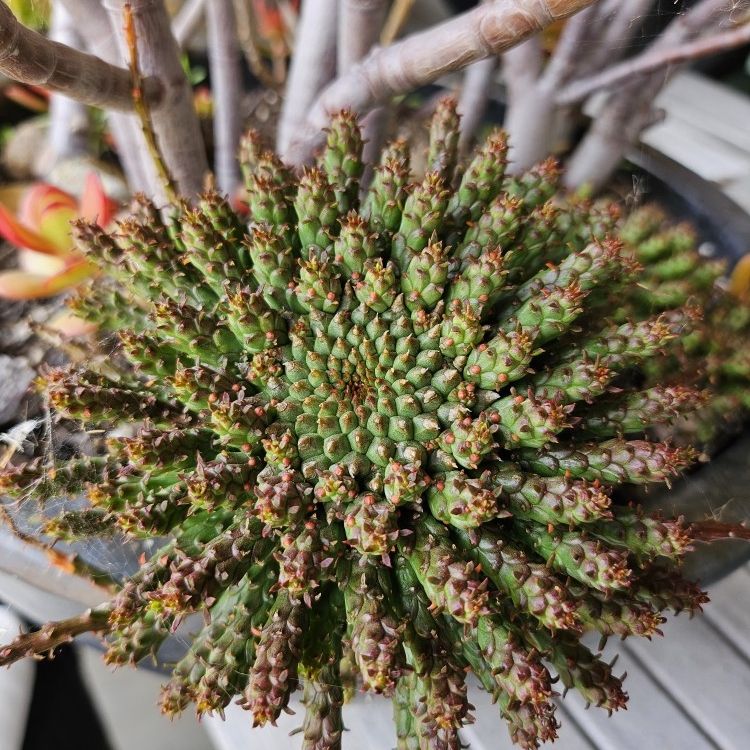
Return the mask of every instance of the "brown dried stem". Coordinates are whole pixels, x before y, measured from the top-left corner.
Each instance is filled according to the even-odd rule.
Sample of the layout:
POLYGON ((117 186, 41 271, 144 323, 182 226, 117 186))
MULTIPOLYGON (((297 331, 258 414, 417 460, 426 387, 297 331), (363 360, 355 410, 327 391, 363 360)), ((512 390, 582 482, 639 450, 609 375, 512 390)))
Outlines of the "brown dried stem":
POLYGON ((283 79, 279 80, 267 66, 261 54, 255 29, 256 23, 251 5, 245 0, 234 0, 234 6, 237 25, 237 33, 241 49, 250 70, 257 79, 267 88, 276 89, 283 83, 283 79))
MULTIPOLYGON (((68 96, 83 103, 107 109, 132 111, 134 107, 131 95, 130 75, 127 70, 111 65, 96 57, 50 40, 20 24, 5 3, 0 3, 0 72, 13 80, 28 84, 39 85, 68 96)), ((163 97, 163 87, 155 77, 149 77, 143 81, 143 97, 152 105, 158 105, 163 97)))
MULTIPOLYGON (((129 59, 129 49, 122 31, 124 27, 123 9, 126 4, 132 8, 133 21, 139 47, 139 67, 144 76, 155 75, 163 82, 164 96, 160 106, 150 108, 152 126, 165 162, 181 194, 189 198, 196 196, 203 188, 208 165, 199 123, 193 100, 193 94, 181 63, 179 49, 171 31, 171 23, 163 0, 136 0, 126 3, 121 0, 100 0, 110 16, 111 25, 117 32, 117 40, 123 59, 129 59)), ((167 196, 156 195, 160 202, 167 196)))
POLYGON ((743 523, 730 523, 711 520, 705 520, 691 523, 691 536, 694 541, 703 542, 710 542, 725 539, 740 539, 750 541, 750 529, 743 523))
POLYGON ((391 45, 399 35, 408 19, 416 0, 394 0, 383 27, 380 38, 380 45, 385 46, 391 45))
POLYGON ((178 199, 176 184, 167 167, 159 147, 152 123, 150 108, 143 95, 143 78, 139 67, 138 47, 132 8, 129 3, 125 3, 123 10, 124 31, 126 43, 129 53, 129 64, 132 83, 132 96, 135 110, 141 124, 141 128, 152 161, 155 167, 165 193, 170 202, 176 203, 178 199))
POLYGON ((76 617, 47 624, 37 631, 21 634, 13 641, 5 646, 0 647, 0 666, 7 666, 23 658, 34 656, 39 657, 54 650, 58 646, 70 642, 77 636, 85 633, 106 631, 109 626, 109 605, 103 605, 95 609, 91 609, 76 617))

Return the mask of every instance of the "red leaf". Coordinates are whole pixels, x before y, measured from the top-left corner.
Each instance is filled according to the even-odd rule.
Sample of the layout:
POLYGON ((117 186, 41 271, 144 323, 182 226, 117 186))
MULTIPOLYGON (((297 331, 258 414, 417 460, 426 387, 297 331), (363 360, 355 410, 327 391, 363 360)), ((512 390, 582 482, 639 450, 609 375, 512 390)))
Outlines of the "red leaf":
POLYGON ((87 177, 79 208, 80 216, 88 221, 96 222, 100 227, 105 228, 110 222, 118 206, 116 202, 107 197, 100 176, 95 172, 90 172, 87 177))

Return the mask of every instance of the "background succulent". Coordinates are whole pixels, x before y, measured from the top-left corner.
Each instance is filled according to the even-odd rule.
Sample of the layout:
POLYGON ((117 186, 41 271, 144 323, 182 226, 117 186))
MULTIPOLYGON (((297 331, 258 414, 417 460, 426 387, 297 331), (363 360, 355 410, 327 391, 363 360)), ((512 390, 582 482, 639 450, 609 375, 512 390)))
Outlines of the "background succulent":
POLYGON ((701 255, 695 232, 689 225, 671 223, 657 206, 648 205, 633 212, 622 224, 620 234, 630 254, 643 268, 639 286, 631 290, 618 316, 639 315, 687 304, 699 308, 702 314, 688 335, 682 336, 657 357, 648 360, 640 370, 649 383, 689 385, 703 392, 702 407, 694 410, 689 417, 670 426, 666 432, 680 443, 691 443, 713 452, 744 424, 749 406, 750 363, 746 354, 750 322, 750 308, 747 296, 747 258, 737 263, 728 286, 720 282, 726 269, 724 261, 701 255))
POLYGON ((556 201, 557 167, 549 161, 519 177, 505 176, 506 137, 493 132, 468 163, 457 169, 457 118, 452 100, 442 102, 432 122, 426 175, 410 175, 408 146, 399 141, 385 149, 368 189, 360 191, 362 141, 356 121, 345 112, 334 118, 317 165, 296 176, 250 134, 243 146, 249 225, 212 191, 194 205, 171 206, 163 213, 141 199, 110 234, 95 225, 77 224, 78 245, 107 264, 111 280, 98 279, 76 299, 75 311, 117 334, 118 345, 102 367, 47 373, 49 399, 58 412, 97 426, 131 423, 131 435, 109 438, 104 455, 74 459, 50 472, 38 464, 10 470, 2 487, 40 496, 87 485, 93 509, 60 517, 50 530, 66 537, 123 530, 137 537, 167 537, 163 547, 124 583, 112 601, 74 621, 55 623, 0 650, 4 662, 88 629, 107 633, 109 662, 120 665, 154 655, 175 625, 189 612, 203 611, 207 621, 163 690, 163 709, 175 714, 193 702, 199 713, 221 710, 237 697, 257 725, 275 722, 296 689, 303 686, 303 748, 339 748, 343 705, 354 672, 364 688, 393 698, 399 748, 459 748, 458 728, 471 719, 465 680, 469 670, 494 697, 515 741, 527 748, 556 737, 552 676, 609 712, 626 703, 620 678, 578 639, 584 631, 649 637, 659 632, 663 611, 699 610, 705 596, 677 572, 691 535, 680 520, 664 520, 610 500, 619 485, 665 482, 692 463, 693 450, 647 439, 648 431, 695 407, 701 393, 677 382, 644 384, 642 365, 694 329, 697 314, 681 300, 654 312, 629 301, 639 294, 642 270, 616 236, 617 213, 608 205, 556 201))

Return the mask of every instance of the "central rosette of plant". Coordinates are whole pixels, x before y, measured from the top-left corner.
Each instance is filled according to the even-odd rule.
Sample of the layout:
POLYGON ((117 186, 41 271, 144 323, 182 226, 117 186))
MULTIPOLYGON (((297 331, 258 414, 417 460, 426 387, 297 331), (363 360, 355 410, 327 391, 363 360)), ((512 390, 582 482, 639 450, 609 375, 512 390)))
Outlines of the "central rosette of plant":
POLYGON ((691 327, 693 313, 671 308, 648 317, 630 315, 627 299, 639 290, 634 251, 615 240, 617 214, 607 205, 556 201, 556 168, 549 162, 520 177, 505 176, 506 139, 495 132, 461 170, 457 168, 457 118, 452 103, 443 103, 433 120, 425 176, 412 180, 407 147, 399 141, 386 149, 368 188, 360 195, 362 141, 355 120, 345 113, 335 118, 318 165, 296 176, 250 136, 243 152, 250 220, 247 224, 214 192, 194 206, 168 206, 166 219, 143 199, 110 235, 94 225, 78 225, 78 244, 108 264, 111 281, 98 280, 75 302, 78 313, 117 333, 120 345, 113 357, 83 370, 53 371, 46 380, 55 409, 87 423, 133 424, 132 433, 107 439, 107 455, 73 460, 40 480, 41 467, 19 469, 5 480, 18 488, 52 492, 87 481, 93 510, 59 517, 52 527, 62 535, 112 532, 171 539, 126 582, 113 601, 92 613, 92 628, 109 633, 111 663, 137 661, 156 651, 186 612, 202 611, 208 619, 164 690, 163 709, 176 713, 193 700, 200 712, 221 710, 237 695, 259 725, 277 719, 299 682, 304 682, 304 748, 339 748, 344 691, 357 683, 394 698, 400 748, 459 748, 458 730, 468 719, 465 677, 470 668, 497 701, 516 741, 529 748, 556 736, 551 673, 609 711, 624 706, 625 696, 611 668, 577 640, 585 629, 619 636, 656 634, 663 609, 698 609, 703 596, 673 570, 689 541, 684 527, 611 502, 615 486, 663 481, 689 464, 693 452, 646 439, 648 429, 700 404, 700 394, 676 384, 645 384, 638 368, 691 327))

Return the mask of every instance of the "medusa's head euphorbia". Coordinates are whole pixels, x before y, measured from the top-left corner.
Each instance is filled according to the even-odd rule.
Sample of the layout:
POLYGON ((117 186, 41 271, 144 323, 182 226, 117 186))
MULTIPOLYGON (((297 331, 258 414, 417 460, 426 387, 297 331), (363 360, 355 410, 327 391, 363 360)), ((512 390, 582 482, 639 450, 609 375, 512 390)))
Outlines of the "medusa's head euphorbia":
POLYGON ((71 221, 83 218, 105 228, 110 222, 117 204, 106 196, 100 178, 94 173, 89 173, 80 200, 66 192, 46 183, 35 183, 27 187, 10 187, 0 191, 0 236, 18 248, 19 269, 0 272, 0 298, 19 300, 49 297, 73 287, 92 275, 96 271, 95 259, 87 259, 75 248, 71 234, 71 221))
POLYGON ((318 165, 295 175, 251 136, 243 151, 250 220, 245 225, 221 196, 210 192, 193 206, 174 206, 168 223, 143 199, 112 233, 79 223, 78 243, 104 262, 109 272, 79 296, 76 312, 119 334, 121 356, 107 360, 107 370, 55 370, 47 375, 50 402, 59 412, 88 424, 138 423, 133 434, 109 438, 106 453, 56 466, 31 465, 7 472, 2 485, 18 494, 60 492, 87 485, 93 508, 61 516, 47 529, 63 536, 105 534, 114 529, 159 540, 160 549, 127 579, 112 601, 71 622, 55 623, 0 650, 0 663, 87 629, 106 633, 110 663, 136 662, 155 653, 184 614, 200 610, 207 618, 164 689, 162 707, 173 714, 194 703, 199 713, 220 712, 236 697, 257 725, 275 722, 298 687, 304 687, 303 748, 336 750, 342 742, 344 682, 354 672, 364 689, 393 698, 399 749, 459 749, 459 728, 470 719, 465 678, 472 671, 493 697, 515 740, 527 749, 556 736, 553 676, 608 712, 626 704, 620 678, 579 639, 583 631, 647 637, 659 632, 663 610, 698 610, 704 596, 680 576, 678 564, 690 540, 684 525, 611 500, 615 487, 666 481, 691 463, 693 451, 650 440, 647 431, 693 407, 699 394, 677 384, 641 386, 637 367, 691 327, 695 315, 686 307, 614 321, 615 303, 639 284, 639 267, 609 235, 617 217, 608 207, 557 203, 555 165, 548 162, 520 177, 505 176, 506 138, 493 133, 468 163, 457 168, 457 116, 450 102, 441 105, 432 124, 426 175, 411 175, 408 147, 399 141, 385 149, 370 186, 361 192, 362 142, 357 122, 347 113, 334 118, 318 165))

